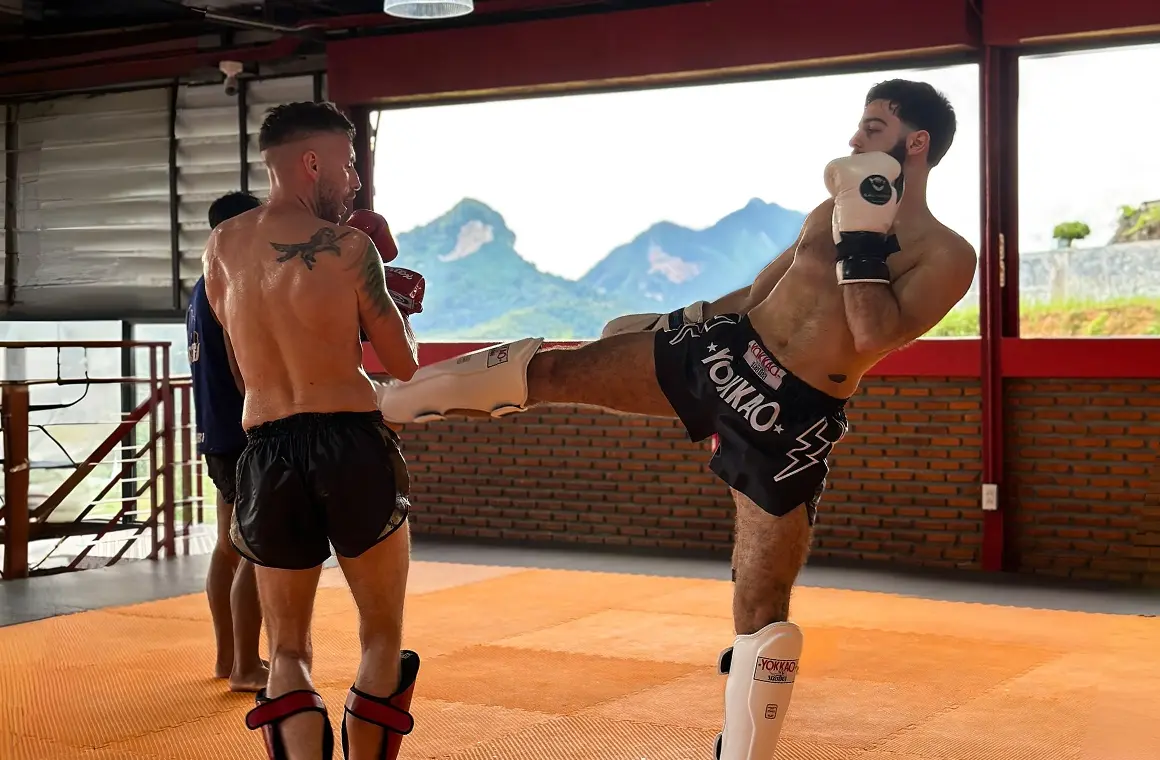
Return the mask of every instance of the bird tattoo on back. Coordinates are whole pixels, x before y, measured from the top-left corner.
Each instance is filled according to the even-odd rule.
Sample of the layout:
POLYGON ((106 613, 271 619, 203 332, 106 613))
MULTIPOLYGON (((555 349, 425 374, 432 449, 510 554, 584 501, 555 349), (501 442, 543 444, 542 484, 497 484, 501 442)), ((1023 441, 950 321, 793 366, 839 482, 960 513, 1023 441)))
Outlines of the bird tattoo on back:
POLYGON ((296 243, 281 243, 271 242, 271 246, 281 254, 276 260, 280 263, 284 263, 300 257, 307 269, 312 270, 316 262, 316 256, 321 253, 329 253, 337 256, 341 256, 341 249, 338 243, 340 239, 350 234, 350 230, 340 233, 330 227, 323 227, 316 231, 308 241, 296 243))

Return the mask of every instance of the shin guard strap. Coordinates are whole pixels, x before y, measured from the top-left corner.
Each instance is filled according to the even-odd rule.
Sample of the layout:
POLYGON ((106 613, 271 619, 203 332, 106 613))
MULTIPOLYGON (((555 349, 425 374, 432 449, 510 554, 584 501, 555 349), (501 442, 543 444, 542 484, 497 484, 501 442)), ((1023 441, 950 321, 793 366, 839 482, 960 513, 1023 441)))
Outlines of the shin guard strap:
POLYGON ((408 735, 414 728, 414 721, 412 715, 407 711, 398 707, 392 703, 393 698, 385 699, 369 695, 351 687, 345 705, 346 710, 358 719, 377 725, 383 728, 402 735, 408 735))
POLYGON ((299 713, 310 711, 326 714, 326 708, 320 696, 316 692, 308 690, 297 690, 263 702, 248 712, 245 719, 247 727, 251 730, 256 730, 279 722, 299 713))

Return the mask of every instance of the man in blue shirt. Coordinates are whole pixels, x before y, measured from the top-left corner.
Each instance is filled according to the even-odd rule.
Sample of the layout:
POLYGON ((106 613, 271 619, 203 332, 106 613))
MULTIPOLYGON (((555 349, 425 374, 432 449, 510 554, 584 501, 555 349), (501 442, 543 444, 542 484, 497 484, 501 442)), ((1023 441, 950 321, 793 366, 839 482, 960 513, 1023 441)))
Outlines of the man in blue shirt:
MULTIPOLYGON (((206 300, 204 276, 194 284, 187 313, 187 331, 194 403, 198 452, 205 458, 207 471, 217 490, 217 542, 210 561, 206 590, 215 632, 217 655, 214 676, 228 679, 232 691, 257 691, 267 685, 268 668, 258 655, 262 616, 253 565, 233 550, 229 537, 233 506, 236 496, 236 464, 247 441, 242 425, 243 395, 235 381, 225 344, 223 331, 206 300)), ((261 202, 249 193, 234 192, 217 199, 208 210, 211 227, 216 227, 226 220, 261 206, 261 202)))

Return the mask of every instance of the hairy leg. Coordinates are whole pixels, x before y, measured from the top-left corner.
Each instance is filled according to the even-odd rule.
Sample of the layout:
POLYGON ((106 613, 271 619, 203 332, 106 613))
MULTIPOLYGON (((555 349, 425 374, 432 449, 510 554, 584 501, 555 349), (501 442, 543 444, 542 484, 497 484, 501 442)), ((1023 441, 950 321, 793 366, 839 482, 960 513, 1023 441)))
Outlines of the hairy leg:
MULTIPOLYGON (((384 698, 391 696, 398 689, 403 608, 410 560, 409 526, 405 523, 389 537, 356 558, 338 557, 341 568, 350 588, 360 614, 360 639, 362 654, 354 686, 363 693, 384 698)), ((347 727, 350 753, 347 760, 377 760, 384 733, 381 727, 347 715, 347 727)))
MULTIPOLYGON (((255 568, 261 607, 266 617, 270 654, 270 666, 267 696, 272 699, 298 689, 313 690, 309 663, 310 631, 314 601, 321 570, 321 566, 307 570, 286 570, 263 567, 255 568)), ((288 718, 279 726, 290 760, 317 760, 321 759, 322 741, 325 724, 324 716, 316 712, 305 712, 288 718)))
POLYGON ((808 555, 811 538, 811 530, 804 505, 780 518, 770 515, 741 493, 732 491, 736 507, 733 563, 735 584, 733 606, 734 623, 738 634, 751 634, 774 622, 786 622, 789 617, 789 605, 792 588, 808 555))
POLYGON ((573 348, 555 348, 542 351, 533 357, 528 367, 529 403, 555 403, 589 405, 632 414, 671 417, 677 416, 657 382, 654 364, 654 332, 618 334, 573 348))
POLYGON ((779 518, 762 511, 750 498, 734 490, 733 495, 737 509, 734 560, 734 593, 733 608, 736 636, 732 646, 721 654, 720 671, 728 674, 725 687, 725 717, 715 750, 717 760, 754 760, 774 757, 788 710, 802 649, 802 632, 788 620, 790 593, 809 550, 810 531, 806 511, 802 506, 779 518))
POLYGON ((228 684, 232 691, 257 691, 268 683, 268 666, 260 658, 259 649, 262 618, 261 606, 257 588, 255 566, 243 558, 235 573, 230 595, 230 601, 233 623, 234 658, 228 684))
POLYGON ((217 539, 210 559, 206 582, 206 593, 215 635, 216 649, 215 678, 228 678, 231 674, 235 656, 232 611, 231 606, 231 586, 241 558, 232 548, 229 538, 229 528, 232 516, 232 506, 217 491, 217 539))

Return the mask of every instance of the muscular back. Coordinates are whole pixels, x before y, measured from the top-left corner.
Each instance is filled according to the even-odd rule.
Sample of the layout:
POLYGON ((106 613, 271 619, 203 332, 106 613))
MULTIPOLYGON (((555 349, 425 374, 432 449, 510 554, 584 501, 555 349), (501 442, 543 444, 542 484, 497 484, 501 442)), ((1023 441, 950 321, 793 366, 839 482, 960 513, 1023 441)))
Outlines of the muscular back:
POLYGON ((359 336, 360 325, 364 325, 382 359, 384 342, 393 344, 388 354, 407 349, 402 319, 380 283, 368 299, 366 277, 376 271, 382 280, 381 261, 373 244, 361 231, 324 222, 307 212, 261 208, 221 224, 210 237, 205 256, 206 293, 212 309, 226 332, 228 346, 245 391, 243 425, 247 429, 264 422, 306 412, 371 411, 377 407, 373 388, 362 367, 362 349, 359 336))
POLYGON ((790 263, 766 297, 749 311, 751 321, 767 346, 789 370, 818 389, 837 397, 848 397, 856 391, 862 376, 888 353, 926 333, 962 298, 972 282, 977 259, 972 246, 928 214, 911 219, 898 218, 895 227, 901 250, 888 258, 893 281, 892 288, 902 317, 888 346, 872 351, 860 351, 852 331, 843 286, 838 285, 835 274, 835 249, 832 239, 832 201, 825 202, 807 218, 790 263), (925 300, 916 308, 916 287, 925 290, 925 300))

